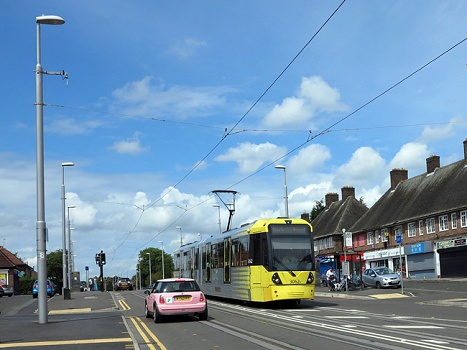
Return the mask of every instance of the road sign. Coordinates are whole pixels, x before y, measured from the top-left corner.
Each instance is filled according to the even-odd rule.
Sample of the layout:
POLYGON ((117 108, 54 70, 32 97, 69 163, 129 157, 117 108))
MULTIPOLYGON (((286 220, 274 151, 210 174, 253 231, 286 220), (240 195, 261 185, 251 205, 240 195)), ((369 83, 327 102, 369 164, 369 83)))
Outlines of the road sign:
POLYGON ((402 235, 397 235, 395 236, 396 240, 396 244, 402 244, 402 235))

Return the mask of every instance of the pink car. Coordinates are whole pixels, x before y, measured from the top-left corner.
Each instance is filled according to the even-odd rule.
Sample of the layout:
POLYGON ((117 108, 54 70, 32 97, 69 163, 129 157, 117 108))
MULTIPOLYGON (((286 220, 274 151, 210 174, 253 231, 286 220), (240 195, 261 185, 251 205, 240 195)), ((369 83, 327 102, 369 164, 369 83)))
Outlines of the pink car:
POLYGON ((161 322, 164 316, 173 315, 193 315, 198 316, 199 320, 207 320, 208 314, 207 301, 197 282, 193 279, 179 278, 159 279, 154 285, 152 289, 145 291, 146 296, 145 301, 145 316, 149 318, 153 317, 156 323, 161 322))

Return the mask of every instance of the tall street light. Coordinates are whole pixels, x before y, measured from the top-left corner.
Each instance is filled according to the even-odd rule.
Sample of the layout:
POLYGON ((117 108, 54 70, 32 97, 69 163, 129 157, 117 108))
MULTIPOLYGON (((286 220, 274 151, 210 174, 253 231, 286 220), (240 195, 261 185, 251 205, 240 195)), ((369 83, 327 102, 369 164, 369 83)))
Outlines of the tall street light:
POLYGON ((68 271, 68 285, 71 290, 72 288, 72 277, 71 250, 71 234, 70 215, 70 209, 76 208, 76 206, 74 205, 69 205, 71 206, 67 206, 67 211, 68 217, 67 215, 68 221, 68 257, 67 261, 68 271))
POLYGON ((138 262, 138 268, 139 284, 139 290, 141 290, 141 260, 139 257, 138 262))
POLYGON ((282 165, 276 165, 275 168, 278 169, 283 169, 284 173, 284 195, 285 217, 289 218, 288 201, 287 185, 286 174, 286 166, 282 165))
POLYGON ((221 234, 222 233, 221 224, 220 206, 219 204, 218 204, 212 204, 212 208, 213 207, 218 209, 218 218, 219 234, 221 234))
POLYGON ((164 259, 164 246, 163 241, 160 241, 158 242, 162 244, 162 278, 165 279, 165 274, 164 259))
POLYGON ((62 213, 62 278, 63 284, 62 291, 62 295, 66 298, 68 294, 65 290, 69 289, 68 285, 67 270, 66 258, 67 260, 66 249, 66 236, 65 201, 66 200, 65 193, 65 167, 74 166, 74 163, 70 162, 63 162, 62 165, 62 180, 61 191, 62 213))
POLYGON ((36 108, 36 180, 37 202, 36 242, 37 248, 38 286, 38 316, 40 325, 48 322, 47 299, 47 275, 46 252, 46 230, 47 232, 45 217, 44 160, 43 120, 43 82, 42 75, 45 73, 42 68, 41 61, 41 43, 40 24, 57 25, 66 23, 61 17, 52 15, 43 15, 36 18, 36 32, 37 62, 35 71, 36 75, 36 100, 35 104, 36 108))
POLYGON ((148 253, 146 253, 149 257, 149 283, 150 288, 152 284, 152 276, 151 259, 151 255, 149 251, 148 253))
POLYGON ((182 227, 180 226, 175 226, 177 227, 175 228, 180 230, 180 246, 184 245, 183 244, 182 237, 182 227))

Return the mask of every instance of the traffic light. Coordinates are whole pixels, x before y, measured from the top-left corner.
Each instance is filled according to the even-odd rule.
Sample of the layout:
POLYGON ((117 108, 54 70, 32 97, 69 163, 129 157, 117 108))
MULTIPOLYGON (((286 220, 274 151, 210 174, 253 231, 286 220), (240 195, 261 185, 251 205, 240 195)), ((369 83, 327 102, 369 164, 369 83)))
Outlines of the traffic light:
POLYGON ((101 258, 101 254, 99 253, 97 253, 95 257, 96 264, 100 266, 101 264, 101 260, 100 260, 101 258))
POLYGON ((101 265, 105 265, 106 263, 106 258, 105 253, 101 252, 100 255, 100 263, 101 265))

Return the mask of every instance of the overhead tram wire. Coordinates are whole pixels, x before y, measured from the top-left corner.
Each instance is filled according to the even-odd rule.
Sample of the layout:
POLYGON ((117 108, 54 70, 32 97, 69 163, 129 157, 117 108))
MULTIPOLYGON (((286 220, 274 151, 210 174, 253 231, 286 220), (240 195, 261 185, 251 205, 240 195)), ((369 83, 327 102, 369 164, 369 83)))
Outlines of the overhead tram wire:
MULTIPOLYGON (((220 145, 228 136, 232 135, 235 129, 247 116, 253 109, 263 98, 276 83, 285 73, 321 31, 343 5, 347 0, 343 0, 338 6, 325 21, 301 49, 272 82, 265 90, 250 107, 234 125, 229 131, 226 130, 223 136, 209 152, 186 174, 168 191, 157 199, 155 202, 148 206, 148 208, 152 207, 161 200, 169 193, 180 184, 198 168, 202 162, 208 158, 220 145)), ((156 235, 151 241, 160 234, 163 230, 156 235)), ((198 205, 191 207, 193 208, 201 204, 200 202, 198 205)), ((239 183, 244 181, 244 180, 240 181, 239 183)))
POLYGON ((436 61, 467 40, 467 37, 466 37, 428 62, 382 92, 376 96, 353 111, 312 137, 308 137, 306 141, 296 147, 282 156, 271 162, 262 167, 253 173, 242 179, 229 187, 228 189, 233 187, 243 182, 267 168, 289 155, 300 149, 312 140, 322 135, 333 131, 332 128, 337 125, 341 123, 367 106, 375 101, 407 80, 431 64, 436 61))
MULTIPOLYGON (((226 189, 229 189, 243 182, 267 168, 274 164, 276 162, 282 159, 300 149, 312 140, 322 135, 333 131, 332 128, 341 123, 364 108, 392 90, 431 64, 436 61, 467 40, 467 37, 466 37, 437 56, 399 81, 353 111, 312 137, 309 136, 306 141, 296 147, 274 161, 262 167, 255 172, 251 174, 230 186, 226 189)), ((203 160, 216 149, 219 145, 232 131, 235 127, 233 127, 218 143, 203 160)), ((177 184, 182 182, 188 175, 196 169, 197 165, 177 184)), ((244 119, 248 112, 247 112, 236 125, 238 125, 242 119, 244 119)), ((201 204, 200 202, 198 205, 191 207, 193 208, 201 204)), ((271 84, 268 89, 273 85, 271 84)), ((260 100, 259 98, 256 103, 260 100)), ((162 199, 161 197, 158 201, 162 199)))
MULTIPOLYGON (((234 125, 230 130, 225 132, 223 136, 211 150, 184 176, 172 187, 175 188, 181 183, 199 167, 202 162, 208 158, 220 145, 226 138, 232 134, 235 129, 246 117, 261 100, 284 74, 303 52, 327 24, 337 12, 343 5, 347 0, 343 0, 339 5, 312 36, 307 42, 301 49, 272 82, 250 107, 234 125)), ((152 204, 153 205, 159 201, 164 197, 162 196, 152 204)), ((170 191, 165 194, 166 196, 170 191)))
POLYGON ((337 12, 343 5, 347 0, 343 0, 339 5, 315 33, 302 48, 289 63, 280 73, 267 88, 253 104, 244 114, 237 122, 226 134, 224 138, 230 135, 235 129, 243 120, 250 112, 262 99, 276 83, 282 76, 290 67, 303 52, 314 39, 321 31, 337 12))
MULTIPOLYGON (((235 129, 246 117, 251 111, 262 99, 297 59, 314 39, 321 31, 326 25, 342 6, 347 0, 343 0, 340 4, 326 20, 315 33, 302 48, 287 65, 273 81, 253 104, 234 125, 230 130, 225 132, 221 139, 215 144, 207 154, 174 185, 172 186, 170 190, 165 193, 150 205, 146 208, 150 208, 156 204, 160 201, 194 172, 200 165, 205 160, 213 153, 228 136, 232 134, 235 129)), ((129 232, 129 236, 134 231, 137 225, 136 224, 132 231, 129 232)))
POLYGON ((151 120, 160 122, 165 123, 179 124, 189 126, 194 126, 203 128, 220 129, 225 130, 225 127, 221 127, 219 126, 188 122, 168 119, 164 118, 160 118, 148 116, 135 115, 122 113, 110 112, 96 110, 85 108, 68 106, 55 104, 44 104, 44 106, 54 107, 59 108, 64 108, 76 110, 83 111, 91 112, 99 114, 120 116, 128 118, 135 118, 147 120, 151 120))

